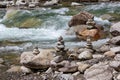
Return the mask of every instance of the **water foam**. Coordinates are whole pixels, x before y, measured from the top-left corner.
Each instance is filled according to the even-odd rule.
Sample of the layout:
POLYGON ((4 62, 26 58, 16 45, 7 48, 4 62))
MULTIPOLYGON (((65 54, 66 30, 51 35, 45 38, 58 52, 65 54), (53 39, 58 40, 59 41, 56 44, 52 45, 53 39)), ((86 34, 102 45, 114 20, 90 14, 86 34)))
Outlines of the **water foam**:
POLYGON ((87 6, 86 9, 87 10, 97 10, 106 8, 111 10, 112 9, 118 7, 120 7, 120 2, 113 2, 115 3, 111 2, 112 3, 108 2, 110 3, 103 3, 92 5, 87 6))
POLYGON ((65 34, 65 30, 55 30, 51 29, 39 28, 34 28, 26 29, 12 28, 8 28, 6 27, 2 24, 0 24, 0 37, 1 35, 0 39, 1 41, 4 40, 21 41, 35 41, 44 40, 51 39, 55 39, 60 36, 65 34))

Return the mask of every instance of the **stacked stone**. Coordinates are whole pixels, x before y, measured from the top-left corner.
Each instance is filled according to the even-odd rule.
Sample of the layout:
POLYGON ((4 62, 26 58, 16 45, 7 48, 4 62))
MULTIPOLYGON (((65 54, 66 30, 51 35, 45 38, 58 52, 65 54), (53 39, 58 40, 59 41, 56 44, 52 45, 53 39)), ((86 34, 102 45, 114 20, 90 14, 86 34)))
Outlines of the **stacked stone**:
POLYGON ((35 47, 33 51, 33 54, 37 55, 41 52, 38 50, 38 47, 35 47))
POLYGON ((64 52, 65 51, 65 47, 63 37, 61 35, 58 39, 57 46, 56 47, 56 51, 59 52, 64 52))

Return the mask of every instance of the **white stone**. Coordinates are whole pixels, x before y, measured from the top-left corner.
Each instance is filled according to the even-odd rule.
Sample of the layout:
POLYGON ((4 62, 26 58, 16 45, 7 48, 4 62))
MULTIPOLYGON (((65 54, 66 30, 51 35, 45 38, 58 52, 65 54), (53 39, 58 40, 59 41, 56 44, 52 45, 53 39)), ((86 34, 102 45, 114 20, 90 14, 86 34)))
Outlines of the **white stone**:
POLYGON ((28 68, 24 66, 20 66, 22 67, 20 68, 23 73, 31 73, 32 72, 31 69, 28 68))
POLYGON ((104 58, 105 56, 101 54, 93 54, 93 58, 96 59, 104 58))
POLYGON ((30 3, 32 4, 29 4, 29 8, 34 8, 36 5, 34 3, 30 3))
POLYGON ((52 1, 47 1, 42 5, 46 6, 50 6, 55 4, 59 4, 58 3, 59 0, 50 0, 52 1))
POLYGON ((83 51, 85 52, 80 53, 78 57, 80 59, 92 59, 92 53, 88 51, 83 51))
POLYGON ((115 53, 120 53, 120 46, 116 47, 110 48, 110 52, 111 51, 115 53))
POLYGON ((72 2, 71 5, 72 6, 84 6, 81 4, 76 2, 72 2))

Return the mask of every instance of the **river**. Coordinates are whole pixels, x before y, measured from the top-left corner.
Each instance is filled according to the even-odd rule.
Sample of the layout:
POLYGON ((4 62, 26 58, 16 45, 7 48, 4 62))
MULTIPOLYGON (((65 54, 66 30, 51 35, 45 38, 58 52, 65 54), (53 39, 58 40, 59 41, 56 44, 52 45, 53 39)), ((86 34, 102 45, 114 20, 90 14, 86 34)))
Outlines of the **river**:
MULTIPOLYGON (((0 53, 7 52, 21 52, 25 50, 28 50, 36 46, 37 46, 40 48, 54 48, 56 44, 57 40, 59 36, 63 36, 65 43, 65 44, 67 48, 84 47, 86 43, 85 41, 81 41, 77 39, 74 33, 72 34, 67 34, 68 24, 68 23, 72 17, 74 15, 80 11, 83 10, 85 10, 92 13, 96 16, 98 16, 94 18, 94 20, 100 24, 104 25, 108 25, 111 23, 107 20, 102 20, 99 16, 105 14, 110 14, 119 15, 120 13, 120 2, 114 3, 105 3, 91 4, 87 5, 84 7, 79 9, 79 8, 72 9, 67 7, 57 8, 59 9, 46 8, 42 8, 34 10, 18 10, 18 14, 15 15, 11 18, 7 20, 5 20, 5 15, 7 11, 5 11, 1 10, 0 13, 1 17, 0 15, 0 53), (39 20, 39 19, 41 20, 41 24, 39 24, 36 26, 35 26, 28 28, 19 28, 18 24, 21 25, 25 19, 29 19, 32 18, 39 20)), ((101 45, 110 39, 108 38, 106 38, 93 42, 94 47, 95 46, 101 45)))

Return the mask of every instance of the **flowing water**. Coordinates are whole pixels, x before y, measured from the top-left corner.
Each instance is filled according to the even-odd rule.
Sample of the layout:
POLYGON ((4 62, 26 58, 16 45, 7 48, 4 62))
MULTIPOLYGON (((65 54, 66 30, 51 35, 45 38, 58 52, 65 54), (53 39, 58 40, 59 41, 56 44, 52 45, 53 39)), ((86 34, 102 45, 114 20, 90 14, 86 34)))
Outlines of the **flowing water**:
MULTIPOLYGON (((1 11, 0 22, 1 22, 0 27, 0 52, 11 51, 13 52, 18 51, 22 51, 26 50, 35 46, 37 46, 40 48, 51 48, 55 47, 56 42, 58 37, 61 36, 64 38, 66 47, 70 48, 81 47, 85 46, 86 42, 82 41, 80 41, 76 38, 75 34, 67 34, 68 24, 68 23, 72 17, 72 15, 66 15, 71 12, 71 9, 65 7, 65 8, 54 9, 48 8, 42 8, 35 10, 20 10, 13 16, 9 19, 6 20, 5 11, 1 11), (39 24, 37 26, 33 26, 29 28, 17 28, 24 24, 24 20, 29 19, 27 20, 31 19, 35 21, 33 22, 37 22, 37 20, 40 20, 40 25, 39 22, 35 24, 39 24)), ((99 3, 101 4, 96 4, 88 5, 82 9, 80 10, 85 10, 95 14, 97 16, 103 14, 109 13, 120 14, 120 10, 118 8, 120 5, 119 3, 99 3), (102 12, 99 12, 100 11, 102 12)), ((101 18, 95 17, 94 20, 99 23, 104 25, 108 24, 109 26, 110 22, 107 20, 102 20, 101 18)), ((110 39, 102 39, 92 43, 94 44, 92 45, 97 46, 104 43, 110 39)), ((29 22, 27 25, 30 24, 29 22)))

